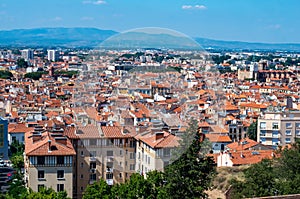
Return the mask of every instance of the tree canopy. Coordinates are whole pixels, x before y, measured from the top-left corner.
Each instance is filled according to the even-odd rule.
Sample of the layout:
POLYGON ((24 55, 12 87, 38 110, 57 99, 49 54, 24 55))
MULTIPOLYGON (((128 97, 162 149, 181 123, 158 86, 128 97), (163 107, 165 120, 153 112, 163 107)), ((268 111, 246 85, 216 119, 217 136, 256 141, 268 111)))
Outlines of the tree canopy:
POLYGON ((260 197, 267 196, 280 195, 295 194, 300 193, 300 187, 298 186, 300 182, 300 143, 298 139, 297 142, 293 145, 291 149, 286 149, 278 151, 277 158, 270 160, 264 160, 258 164, 254 164, 244 171, 245 181, 239 181, 235 179, 232 180, 232 198, 241 198, 260 197))
POLYGON ((3 79, 11 79, 9 78, 13 77, 13 75, 10 71, 6 70, 0 70, 0 78, 3 79))

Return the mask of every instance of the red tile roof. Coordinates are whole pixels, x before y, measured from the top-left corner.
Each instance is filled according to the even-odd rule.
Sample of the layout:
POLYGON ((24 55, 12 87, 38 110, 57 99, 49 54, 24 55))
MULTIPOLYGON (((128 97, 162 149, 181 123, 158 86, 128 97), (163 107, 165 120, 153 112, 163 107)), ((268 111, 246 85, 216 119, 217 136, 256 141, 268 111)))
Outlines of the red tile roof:
POLYGON ((179 138, 167 132, 163 132, 164 134, 162 138, 156 139, 156 134, 149 133, 145 135, 140 135, 136 136, 136 139, 140 140, 148 145, 153 148, 170 148, 175 147, 179 145, 179 138))
POLYGON ((57 142, 54 137, 51 136, 49 132, 44 132, 43 134, 42 132, 40 139, 34 142, 33 141, 33 137, 31 133, 26 133, 25 140, 25 152, 26 156, 44 156, 63 155, 76 155, 76 153, 74 149, 72 144, 69 139, 67 139, 66 144, 67 145, 57 142))

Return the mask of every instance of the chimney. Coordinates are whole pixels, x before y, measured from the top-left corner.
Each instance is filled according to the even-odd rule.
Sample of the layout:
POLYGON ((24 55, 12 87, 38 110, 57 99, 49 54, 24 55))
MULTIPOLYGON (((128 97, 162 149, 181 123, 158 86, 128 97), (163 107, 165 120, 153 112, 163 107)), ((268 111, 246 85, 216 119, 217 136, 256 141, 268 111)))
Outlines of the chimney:
POLYGON ((160 140, 158 139, 164 138, 164 132, 156 132, 155 135, 155 140, 160 140))

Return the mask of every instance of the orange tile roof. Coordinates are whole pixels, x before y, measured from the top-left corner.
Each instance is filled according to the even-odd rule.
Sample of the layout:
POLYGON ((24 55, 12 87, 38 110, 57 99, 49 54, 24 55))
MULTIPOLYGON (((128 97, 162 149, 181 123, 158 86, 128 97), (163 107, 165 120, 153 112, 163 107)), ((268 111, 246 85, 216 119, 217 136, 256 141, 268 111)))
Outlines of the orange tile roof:
POLYGON ((179 145, 179 138, 167 132, 163 132, 164 134, 162 138, 158 139, 156 139, 156 134, 149 133, 145 135, 140 135, 136 136, 136 139, 140 140, 148 145, 153 148, 170 148, 175 147, 179 145))
POLYGON ((220 143, 223 142, 221 143, 228 142, 228 143, 232 142, 232 141, 228 135, 216 134, 217 133, 212 133, 210 134, 203 134, 205 135, 205 139, 206 138, 211 142, 216 142, 220 143))
POLYGON ((136 132, 131 129, 130 131, 125 131, 127 130, 122 129, 122 127, 118 126, 101 126, 101 129, 104 135, 104 137, 111 138, 127 138, 134 137, 136 132))
POLYGON ((23 133, 32 132, 30 131, 34 130, 34 128, 26 127, 25 123, 10 123, 8 126, 8 133, 12 134, 15 133, 23 133))
POLYGON ((248 150, 248 149, 253 147, 259 144, 261 144, 257 142, 248 138, 246 138, 239 141, 240 142, 235 142, 227 145, 226 147, 230 150, 240 151, 244 150, 248 150), (242 144, 243 143, 245 144, 242 144))
POLYGON ((232 152, 231 155, 231 160, 233 163, 233 165, 244 165, 255 164, 260 162, 264 159, 271 159, 277 155, 271 150, 257 151, 253 151, 247 150, 249 151, 237 152, 232 152), (256 154, 251 153, 253 152, 256 154))
POLYGON ((31 133, 26 133, 25 140, 25 152, 26 156, 44 156, 63 155, 76 155, 76 153, 74 149, 72 144, 68 138, 66 144, 67 145, 57 142, 54 137, 51 136, 49 132, 45 132, 41 134, 40 140, 33 142, 33 138, 31 133))

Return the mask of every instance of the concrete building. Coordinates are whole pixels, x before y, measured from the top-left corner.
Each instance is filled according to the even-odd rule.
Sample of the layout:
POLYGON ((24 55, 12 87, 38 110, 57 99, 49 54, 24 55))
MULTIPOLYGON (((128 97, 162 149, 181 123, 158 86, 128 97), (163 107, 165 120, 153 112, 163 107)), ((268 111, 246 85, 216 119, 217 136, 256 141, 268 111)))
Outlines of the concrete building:
POLYGON ((34 191, 38 191, 42 187, 50 187, 57 191, 66 191, 69 197, 73 198, 73 190, 74 158, 76 154, 72 144, 68 138, 64 136, 60 133, 53 133, 45 131, 43 132, 34 131, 34 132, 26 134, 25 139, 25 155, 24 159, 25 175, 25 179, 26 185, 34 191))
POLYGON ((28 61, 34 59, 34 57, 33 50, 29 49, 25 49, 21 51, 21 55, 23 59, 24 58, 25 61, 28 61))
POLYGON ((275 148, 278 146, 283 146, 289 144, 294 143, 296 138, 300 138, 300 111, 288 111, 286 112, 267 112, 262 116, 258 119, 257 134, 257 141, 269 146, 273 146, 275 148))
POLYGON ((59 56, 59 51, 55 50, 47 50, 47 57, 49 61, 54 61, 54 62, 58 60, 59 56))
POLYGON ((76 157, 76 185, 74 198, 82 198, 83 192, 89 184, 91 184, 100 179, 104 179, 108 185, 111 185, 122 182, 130 178, 131 174, 135 172, 135 139, 134 141, 135 130, 131 128, 130 131, 119 126, 107 126, 85 125, 87 126, 69 127, 66 131, 66 135, 71 138, 72 142, 76 149, 77 156, 76 157))
POLYGON ((172 150, 179 145, 179 138, 167 132, 162 131, 158 132, 153 130, 151 131, 140 134, 135 137, 137 139, 136 152, 136 171, 142 174, 145 174, 150 171, 156 170, 163 171, 165 166, 170 164, 172 154, 172 150))
POLYGON ((7 160, 8 158, 8 120, 4 119, 5 118, 0 117, 0 158, 5 159, 3 160, 7 160))

